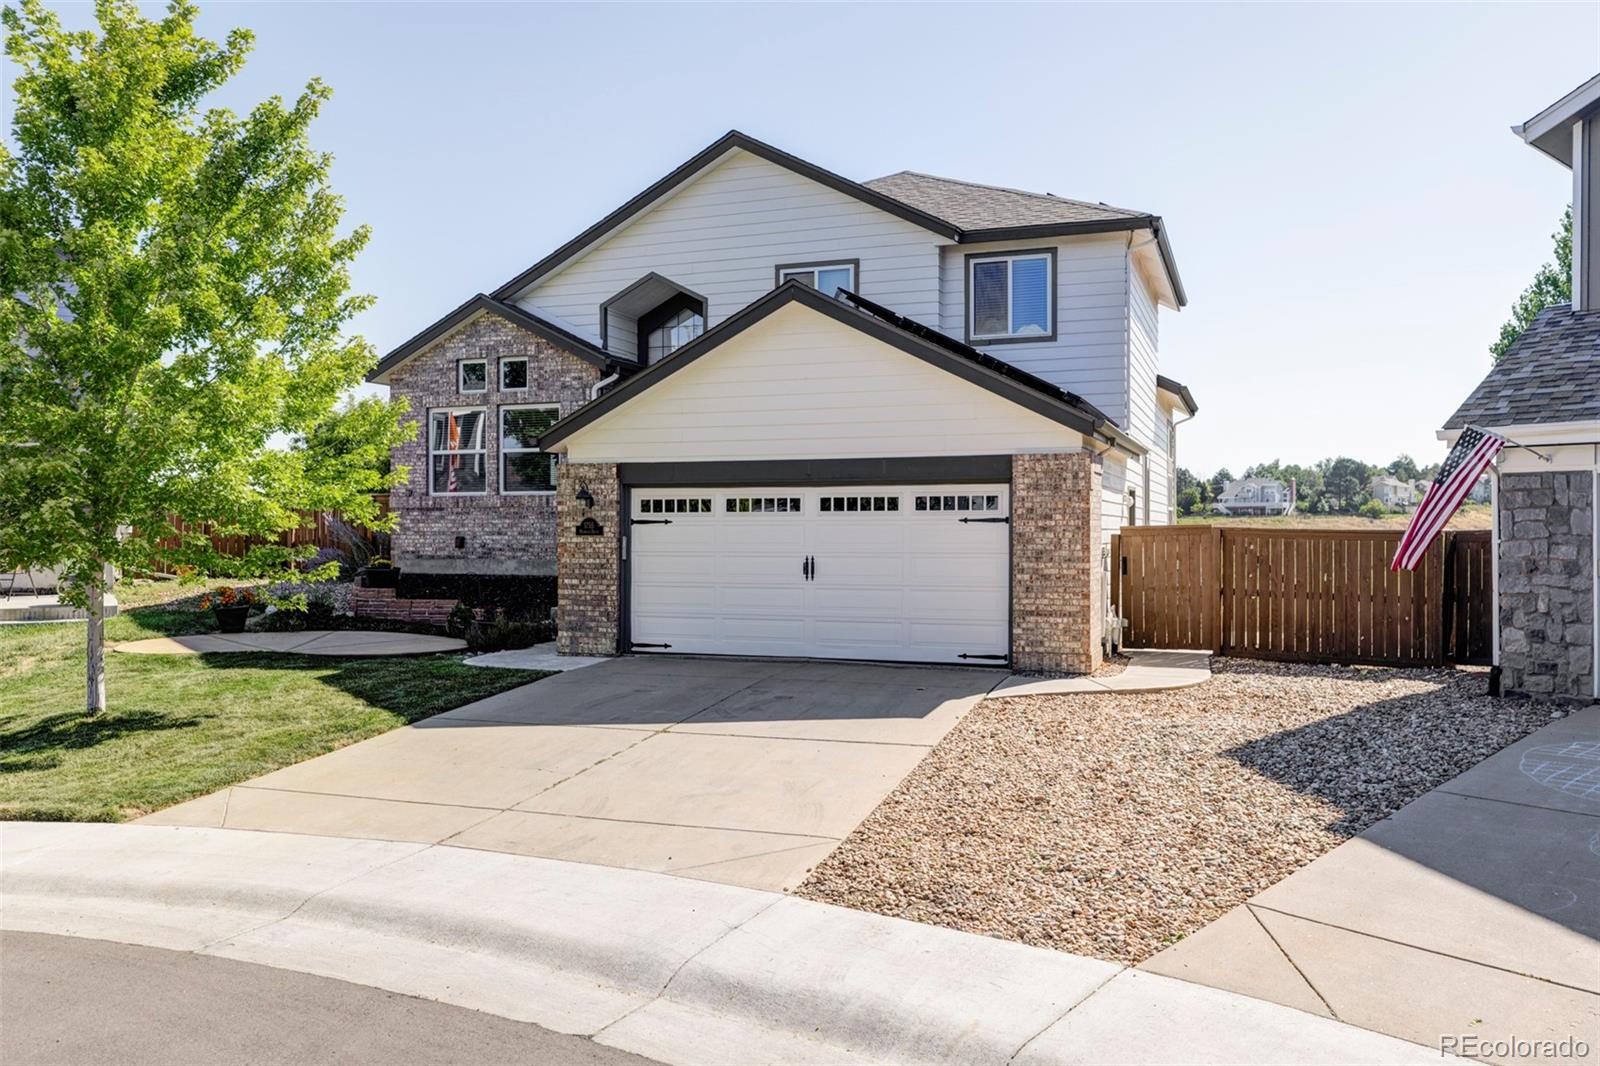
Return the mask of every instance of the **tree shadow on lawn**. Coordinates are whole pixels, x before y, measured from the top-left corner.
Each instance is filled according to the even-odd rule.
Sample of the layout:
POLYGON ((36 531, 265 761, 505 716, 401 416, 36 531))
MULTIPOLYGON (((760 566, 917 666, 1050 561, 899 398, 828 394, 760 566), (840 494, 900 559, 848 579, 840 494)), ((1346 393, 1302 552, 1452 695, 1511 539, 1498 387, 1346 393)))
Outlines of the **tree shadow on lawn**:
POLYGON ((17 729, 0 731, 0 774, 54 769, 62 763, 62 752, 87 749, 131 735, 197 727, 210 716, 176 717, 148 711, 118 714, 114 711, 88 718, 80 709, 48 716, 17 729))
POLYGON ((345 657, 263 653, 207 653, 196 657, 203 667, 221 670, 286 671, 312 676, 317 682, 347 694, 374 708, 394 715, 400 724, 408 724, 549 676, 549 672, 496 669, 466 666, 460 653, 446 652, 413 656, 345 657))

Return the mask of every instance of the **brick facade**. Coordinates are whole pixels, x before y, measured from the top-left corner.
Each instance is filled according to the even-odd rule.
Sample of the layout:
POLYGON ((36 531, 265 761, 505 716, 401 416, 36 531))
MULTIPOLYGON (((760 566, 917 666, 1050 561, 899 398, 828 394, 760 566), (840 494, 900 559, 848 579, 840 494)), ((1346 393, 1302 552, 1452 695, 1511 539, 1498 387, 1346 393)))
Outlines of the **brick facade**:
POLYGON ((583 655, 614 655, 618 653, 621 603, 620 592, 620 538, 625 517, 621 512, 621 489, 615 464, 579 464, 563 464, 558 471, 558 488, 555 499, 558 571, 557 612, 557 649, 560 654, 583 655), (578 526, 587 518, 593 518, 603 529, 598 536, 578 535, 578 526), (585 487, 594 498, 593 508, 587 507, 575 497, 585 487))
POLYGON ((1089 673, 1102 665, 1103 606, 1100 523, 1101 465, 1098 457, 1086 452, 1020 455, 1013 456, 1012 491, 1012 664, 1017 671, 1047 673, 1089 673))
POLYGON ((419 622, 442 627, 459 601, 453 599, 400 599, 393 588, 377 589, 358 586, 351 589, 351 605, 353 613, 359 617, 405 622, 419 622))
POLYGON ((390 378, 391 395, 408 400, 416 429, 411 439, 394 449, 394 462, 411 468, 407 484, 391 493, 391 506, 400 516, 392 547, 395 563, 416 572, 551 574, 555 572, 555 502, 550 495, 500 495, 498 410, 502 405, 556 404, 563 418, 588 401, 591 387, 604 376, 596 366, 494 315, 484 314, 396 368, 390 378), (481 407, 486 410, 487 490, 484 495, 431 496, 428 479, 428 411, 446 407, 481 407), (486 359, 490 391, 464 394, 458 391, 457 364, 460 359, 486 359), (500 391, 499 359, 524 356, 530 360, 527 390, 500 391), (456 537, 465 537, 465 547, 456 548, 456 537))
POLYGON ((1593 471, 1501 474, 1499 496, 1499 562, 1500 656, 1503 690, 1553 698, 1585 698, 1594 694, 1594 568, 1595 504, 1593 471))

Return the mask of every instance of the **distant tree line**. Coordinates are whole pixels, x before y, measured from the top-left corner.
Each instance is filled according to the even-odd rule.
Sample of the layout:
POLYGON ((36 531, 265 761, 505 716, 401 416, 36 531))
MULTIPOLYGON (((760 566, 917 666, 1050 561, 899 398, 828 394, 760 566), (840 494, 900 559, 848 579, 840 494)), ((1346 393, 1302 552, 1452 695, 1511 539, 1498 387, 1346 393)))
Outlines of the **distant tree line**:
MULTIPOLYGON (((1385 512, 1384 505, 1369 493, 1369 484, 1375 476, 1386 474, 1407 482, 1421 481, 1430 482, 1438 474, 1439 464, 1421 467, 1408 455, 1402 454, 1385 466, 1372 465, 1346 456, 1327 458, 1306 466, 1274 460, 1247 467, 1241 476, 1271 478, 1288 485, 1292 480, 1296 487, 1295 511, 1308 514, 1380 514, 1385 512)), ((1208 477, 1200 477, 1181 466, 1177 472, 1178 484, 1177 508, 1180 515, 1209 514, 1215 501, 1235 477, 1225 466, 1208 477)))

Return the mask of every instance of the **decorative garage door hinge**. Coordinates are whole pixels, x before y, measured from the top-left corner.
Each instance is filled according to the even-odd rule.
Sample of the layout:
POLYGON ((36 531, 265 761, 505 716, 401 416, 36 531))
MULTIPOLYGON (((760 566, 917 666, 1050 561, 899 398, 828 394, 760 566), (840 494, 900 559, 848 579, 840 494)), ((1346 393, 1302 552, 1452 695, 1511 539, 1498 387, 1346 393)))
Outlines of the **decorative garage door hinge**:
POLYGON ((963 523, 999 523, 1010 524, 1010 516, 998 516, 996 517, 964 517, 958 520, 963 523))
POLYGON ((661 648, 666 649, 673 646, 668 643, 652 643, 630 642, 629 649, 648 648, 661 648))
POLYGON ((629 523, 633 525, 644 524, 672 524, 672 520, 668 519, 647 519, 631 518, 629 523))
POLYGON ((957 658, 963 659, 982 660, 1005 661, 1008 657, 1003 654, 986 654, 960 653, 957 658))

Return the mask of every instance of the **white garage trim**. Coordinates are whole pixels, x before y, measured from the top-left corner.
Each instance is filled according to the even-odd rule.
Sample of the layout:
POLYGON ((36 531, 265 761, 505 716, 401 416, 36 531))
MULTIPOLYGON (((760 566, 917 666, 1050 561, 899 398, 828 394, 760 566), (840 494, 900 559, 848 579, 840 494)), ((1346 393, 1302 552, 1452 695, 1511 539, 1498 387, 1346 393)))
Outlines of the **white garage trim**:
POLYGON ((1010 572, 1009 484, 705 487, 658 487, 629 490, 624 617, 628 650, 680 653, 778 656, 999 665, 1009 660, 1010 572))

